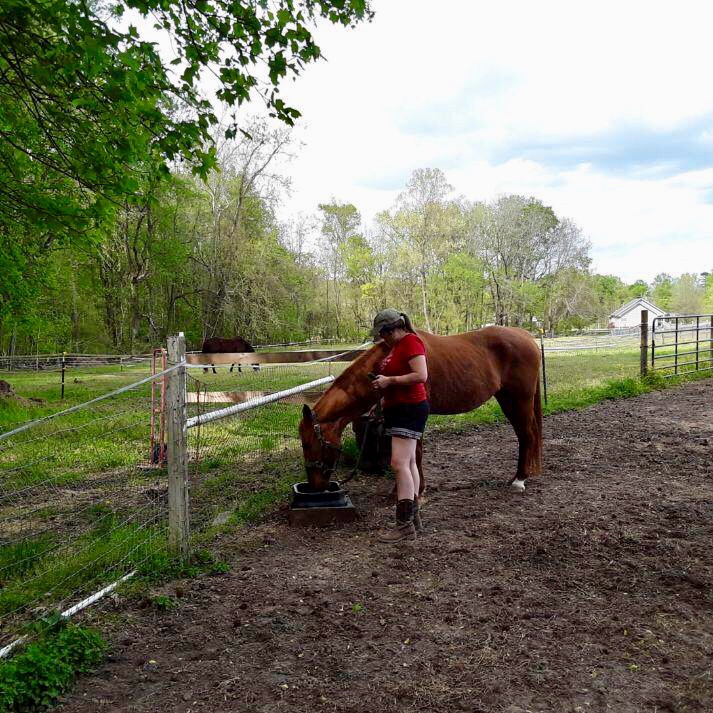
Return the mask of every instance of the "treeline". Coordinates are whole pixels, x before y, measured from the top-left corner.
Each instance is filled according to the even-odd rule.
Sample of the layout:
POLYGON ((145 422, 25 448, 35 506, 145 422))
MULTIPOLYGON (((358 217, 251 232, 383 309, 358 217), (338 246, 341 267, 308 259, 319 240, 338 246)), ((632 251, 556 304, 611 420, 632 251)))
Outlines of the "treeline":
POLYGON ((240 140, 224 140, 216 146, 218 167, 204 181, 176 170, 169 179, 148 180, 138 199, 122 205, 110 222, 89 241, 49 244, 46 250, 31 256, 31 267, 0 303, 0 348, 3 353, 66 351, 90 352, 103 351, 138 352, 163 343, 167 335, 182 329, 193 348, 208 336, 241 335, 255 343, 299 340, 318 336, 362 340, 375 311, 391 304, 411 313, 417 325, 439 333, 461 331, 492 323, 556 331, 607 324, 610 313, 630 298, 647 294, 665 310, 685 312, 713 309, 713 284, 710 276, 658 276, 651 286, 642 281, 627 285, 618 278, 590 273, 590 245, 575 224, 532 197, 508 195, 487 204, 456 197, 440 169, 416 170, 393 207, 378 214, 372 226, 365 226, 355 205, 334 201, 320 205, 318 214, 279 223, 279 203, 289 183, 274 168, 293 148, 288 129, 274 130, 255 120, 240 140))
POLYGON ((168 42, 146 42, 133 22, 120 19, 127 9, 137 11, 137 3, 121 0, 112 3, 16 0, 0 7, 0 352, 101 351, 138 352, 164 342, 166 335, 183 329, 192 347, 209 335, 241 335, 255 342, 289 341, 318 336, 362 339, 376 309, 394 304, 411 313, 418 325, 442 333, 493 323, 557 330, 607 323, 610 312, 630 297, 647 292, 667 310, 687 312, 713 309, 710 276, 685 275, 675 280, 662 275, 651 285, 590 274, 590 246, 576 225, 533 197, 510 195, 487 204, 456 196, 439 169, 416 170, 395 204, 365 226, 356 206, 331 199, 316 214, 280 224, 278 206, 288 184, 278 167, 293 150, 288 130, 271 130, 262 122, 244 123, 237 107, 259 98, 267 114, 287 128, 300 116, 299 109, 284 103, 280 84, 322 56, 312 31, 321 21, 349 27, 372 18, 369 0, 277 0, 273 3, 230 2, 220 5, 219 20, 212 4, 142 0, 138 11, 168 42), (217 82, 214 103, 203 95, 202 74, 208 68, 217 82), (158 48, 171 45, 171 58, 158 48))

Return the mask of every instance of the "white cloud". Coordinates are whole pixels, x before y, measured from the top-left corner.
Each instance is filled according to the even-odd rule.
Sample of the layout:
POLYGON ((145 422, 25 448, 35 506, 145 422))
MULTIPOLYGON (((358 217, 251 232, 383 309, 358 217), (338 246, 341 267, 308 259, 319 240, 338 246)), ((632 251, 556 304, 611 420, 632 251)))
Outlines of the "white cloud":
MULTIPOLYGON (((713 58, 709 32, 713 24, 713 5, 699 2, 602 2, 590 6, 569 2, 532 3, 514 0, 488 4, 446 0, 436 4, 422 0, 377 0, 373 23, 350 30, 323 25, 316 33, 328 61, 307 68, 303 76, 285 88, 287 97, 304 113, 301 135, 306 145, 292 166, 293 194, 286 211, 315 211, 317 204, 333 197, 355 203, 367 219, 389 206, 415 167, 441 167, 459 192, 472 199, 489 199, 506 192, 533 194, 576 222, 593 241, 594 268, 633 280, 660 272, 698 271, 713 268, 713 168, 664 176, 641 169, 635 177, 614 163, 605 169, 592 165, 558 166, 541 150, 534 161, 527 158, 528 146, 604 137, 642 127, 664 133, 713 113, 713 88, 708 77, 713 58)), ((696 131, 703 147, 712 130, 698 127, 696 131)), ((625 143, 612 149, 627 152, 625 143)))

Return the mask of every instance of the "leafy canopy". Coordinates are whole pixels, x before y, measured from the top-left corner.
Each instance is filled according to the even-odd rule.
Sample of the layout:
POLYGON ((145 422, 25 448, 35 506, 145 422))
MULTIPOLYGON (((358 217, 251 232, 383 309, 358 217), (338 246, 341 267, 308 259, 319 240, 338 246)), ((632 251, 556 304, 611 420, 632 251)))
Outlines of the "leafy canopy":
MULTIPOLYGON (((72 232, 84 234, 111 211, 118 201, 139 191, 142 181, 153 173, 168 174, 167 162, 186 160, 203 177, 216 164, 209 128, 218 122, 212 105, 200 92, 201 71, 209 70, 219 79, 218 100, 235 107, 255 95, 262 96, 271 115, 290 125, 300 113, 280 99, 279 83, 322 55, 309 28, 319 17, 347 26, 371 17, 368 0, 120 0, 80 2, 73 0, 4 0, 0 5, 0 232, 22 224, 42 233, 72 232), (170 61, 163 59, 156 44, 141 39, 136 27, 122 20, 127 8, 138 12, 170 36, 177 57, 170 61)), ((238 128, 232 125, 227 134, 234 135, 238 128)))

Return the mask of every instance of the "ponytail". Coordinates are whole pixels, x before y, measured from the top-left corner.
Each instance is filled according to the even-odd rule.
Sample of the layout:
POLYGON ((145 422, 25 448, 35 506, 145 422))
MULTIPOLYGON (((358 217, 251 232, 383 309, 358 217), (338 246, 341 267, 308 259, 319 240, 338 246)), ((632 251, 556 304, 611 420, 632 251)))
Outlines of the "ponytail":
POLYGON ((404 329, 411 333, 415 333, 415 329, 413 328, 412 324, 408 315, 404 313, 399 313, 404 323, 404 329))

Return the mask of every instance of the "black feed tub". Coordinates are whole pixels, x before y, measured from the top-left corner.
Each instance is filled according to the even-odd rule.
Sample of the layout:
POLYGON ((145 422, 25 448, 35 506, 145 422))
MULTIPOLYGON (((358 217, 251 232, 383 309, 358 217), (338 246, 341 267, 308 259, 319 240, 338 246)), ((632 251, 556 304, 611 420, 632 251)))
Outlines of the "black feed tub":
POLYGON ((288 516, 289 521, 292 525, 305 526, 323 526, 354 521, 356 517, 356 510, 348 495, 339 482, 330 482, 326 490, 322 491, 317 490, 306 482, 294 483, 293 488, 293 497, 288 516))
POLYGON ((292 507, 297 508, 330 507, 346 507, 349 503, 348 496, 338 481, 331 481, 326 490, 322 491, 317 490, 307 482, 301 482, 293 484, 293 498, 292 507))

